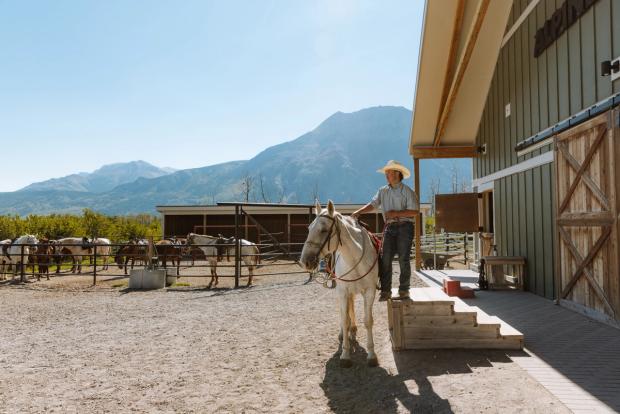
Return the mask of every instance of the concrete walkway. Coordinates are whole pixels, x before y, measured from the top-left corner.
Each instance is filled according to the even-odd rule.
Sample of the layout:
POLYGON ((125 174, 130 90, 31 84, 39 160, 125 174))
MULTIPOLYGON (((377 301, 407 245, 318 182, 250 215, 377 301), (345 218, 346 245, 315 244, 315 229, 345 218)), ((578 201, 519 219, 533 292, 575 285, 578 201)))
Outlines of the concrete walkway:
MULTIPOLYGON (((468 304, 479 307, 489 314, 498 316, 523 333, 525 337, 525 352, 511 355, 511 358, 575 413, 593 413, 620 412, 620 330, 592 320, 577 313, 556 305, 551 301, 530 293, 517 291, 476 291, 476 299, 465 300, 468 304)), ((437 271, 433 271, 431 278, 424 271, 417 274, 430 286, 439 286, 441 282, 437 271)), ((463 271, 468 273, 461 276, 470 278, 473 272, 463 271)))

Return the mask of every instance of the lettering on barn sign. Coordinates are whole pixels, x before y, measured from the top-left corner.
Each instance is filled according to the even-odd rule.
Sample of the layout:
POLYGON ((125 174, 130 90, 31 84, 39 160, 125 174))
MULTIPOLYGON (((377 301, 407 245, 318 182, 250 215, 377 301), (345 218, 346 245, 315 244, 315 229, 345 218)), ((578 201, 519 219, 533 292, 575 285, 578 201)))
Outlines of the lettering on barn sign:
POLYGON ((550 19, 545 22, 543 26, 537 30, 535 37, 535 41, 534 58, 540 56, 544 50, 552 44, 573 24, 591 7, 599 0, 566 0, 559 9, 555 11, 550 19))

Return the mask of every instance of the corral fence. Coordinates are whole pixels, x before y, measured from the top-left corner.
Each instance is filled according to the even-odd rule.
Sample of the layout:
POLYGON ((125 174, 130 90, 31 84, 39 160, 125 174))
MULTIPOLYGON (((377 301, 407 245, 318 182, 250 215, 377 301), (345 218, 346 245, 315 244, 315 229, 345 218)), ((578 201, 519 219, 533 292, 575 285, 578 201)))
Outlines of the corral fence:
MULTIPOLYGON (((451 262, 458 262, 466 266, 474 255, 474 234, 470 233, 446 233, 448 232, 436 233, 432 233, 423 235, 420 240, 420 244, 423 268, 428 269, 442 269, 451 262)), ((412 257, 415 257, 415 238, 412 248, 412 257)))
MULTIPOLYGON (((138 243, 115 243, 108 245, 92 243, 55 245, 58 250, 50 261, 46 254, 36 253, 27 254, 26 248, 33 245, 21 245, 20 263, 31 262, 26 265, 19 266, 20 280, 25 281, 27 273, 27 266, 31 266, 34 277, 36 265, 40 274, 42 265, 40 259, 44 258, 52 276, 54 266, 58 272, 70 259, 72 266, 71 273, 75 275, 76 267, 87 267, 87 272, 76 275, 92 276, 93 285, 97 284, 97 276, 116 277, 127 277, 128 267, 140 266, 166 268, 168 275, 187 278, 210 277, 212 267, 216 268, 218 277, 234 278, 234 286, 239 287, 241 277, 247 277, 250 270, 256 271, 258 267, 269 267, 267 272, 255 272, 253 276, 268 276, 308 274, 310 279, 313 273, 299 267, 298 263, 307 233, 307 226, 314 218, 313 205, 298 205, 251 203, 217 203, 235 207, 234 224, 216 224, 208 226, 195 226, 194 232, 216 236, 221 232, 233 237, 231 242, 218 244, 214 254, 214 245, 187 244, 157 245, 159 239, 151 238, 138 243), (293 207, 308 211, 308 223, 295 223, 299 231, 289 231, 283 242, 281 234, 270 232, 255 218, 244 210, 245 206, 293 207), (252 244, 258 251, 250 252, 241 244, 250 233, 257 242, 252 244), (77 247, 82 247, 82 254, 62 252, 62 247, 77 247), (99 271, 98 267, 106 264, 124 272, 99 271), (193 272, 180 272, 188 269, 200 269, 193 272), (207 248, 211 254, 207 254, 200 248, 207 248), (232 257, 232 262, 219 260, 232 257), (123 253, 130 245, 132 250, 123 253)), ((474 251, 473 234, 457 233, 424 234, 421 239, 422 266, 427 269, 443 269, 451 260, 467 264, 474 251)), ((415 260, 415 239, 411 257, 415 260)), ((0 270, 5 273, 6 265, 0 270)))
MULTIPOLYGON (((240 278, 247 277, 251 268, 255 272, 257 268, 269 266, 270 268, 289 267, 286 271, 270 271, 253 274, 257 276, 269 276, 299 274, 311 274, 305 270, 291 270, 290 266, 296 266, 300 253, 271 251, 261 253, 260 248, 272 248, 274 244, 251 244, 260 250, 256 253, 248 253, 241 244, 241 240, 237 239, 231 243, 211 244, 157 244, 161 239, 150 238, 141 241, 141 244, 127 243, 97 244, 54 244, 58 250, 74 247, 83 248, 84 252, 77 253, 57 252, 52 254, 27 251, 39 247, 35 244, 20 244, 20 253, 12 255, 12 264, 7 263, 2 266, 1 272, 6 275, 9 266, 15 266, 10 270, 14 274, 18 274, 21 282, 25 281, 28 276, 46 277, 48 273, 42 270, 47 266, 50 276, 70 274, 76 276, 92 277, 93 285, 96 285, 98 276, 113 277, 128 277, 128 270, 135 268, 166 268, 168 276, 175 276, 187 278, 211 277, 211 268, 216 269, 218 278, 235 278, 235 287, 240 286, 240 278), (102 271, 104 266, 113 267, 121 272, 102 271), (184 269, 205 269, 205 271, 186 273, 184 269), (201 248, 207 248, 214 254, 206 254, 201 248), (128 246, 133 250, 123 252, 128 246), (232 259, 229 265, 227 257, 232 259), (66 269, 70 264, 71 270, 66 269)), ((304 243, 280 243, 281 247, 292 249, 301 252, 304 243)))

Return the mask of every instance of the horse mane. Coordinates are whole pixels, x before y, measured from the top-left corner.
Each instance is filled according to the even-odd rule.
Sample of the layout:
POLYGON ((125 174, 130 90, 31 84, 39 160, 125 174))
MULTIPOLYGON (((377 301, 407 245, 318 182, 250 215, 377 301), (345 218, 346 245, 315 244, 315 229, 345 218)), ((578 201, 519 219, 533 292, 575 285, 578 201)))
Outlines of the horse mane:
POLYGON ((12 244, 23 244, 27 242, 28 240, 32 239, 32 242, 27 244, 33 244, 37 242, 36 236, 32 235, 23 235, 13 240, 12 244))

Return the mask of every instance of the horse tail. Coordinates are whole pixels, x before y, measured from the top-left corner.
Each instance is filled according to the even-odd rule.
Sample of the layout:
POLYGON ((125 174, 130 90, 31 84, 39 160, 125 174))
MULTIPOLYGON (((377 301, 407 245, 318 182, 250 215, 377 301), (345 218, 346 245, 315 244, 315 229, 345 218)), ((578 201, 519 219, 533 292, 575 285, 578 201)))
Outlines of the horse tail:
POLYGON ((262 267, 261 262, 261 257, 259 248, 256 246, 254 246, 255 254, 254 259, 255 257, 255 268, 258 269, 258 268, 262 267))

